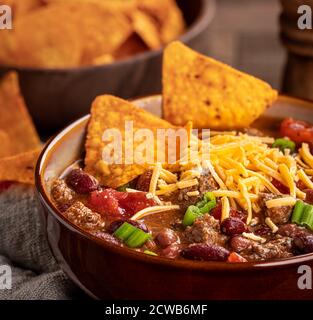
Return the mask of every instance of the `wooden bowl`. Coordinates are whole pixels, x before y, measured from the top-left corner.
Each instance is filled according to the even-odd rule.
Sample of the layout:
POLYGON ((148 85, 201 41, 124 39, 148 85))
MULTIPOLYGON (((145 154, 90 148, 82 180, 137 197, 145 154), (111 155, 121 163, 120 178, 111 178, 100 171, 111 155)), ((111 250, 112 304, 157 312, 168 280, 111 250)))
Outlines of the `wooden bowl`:
MULTIPOLYGON (((105 243, 82 231, 64 219, 50 200, 49 193, 49 180, 58 177, 63 170, 75 161, 81 158, 83 152, 86 130, 89 114, 70 125, 47 144, 38 161, 36 172, 36 186, 42 206, 48 240, 55 256, 61 267, 70 278, 91 296, 102 299, 112 298, 125 299, 302 299, 313 299, 312 290, 300 290, 297 285, 298 280, 301 275, 298 271, 299 266, 306 265, 313 268, 313 253, 287 259, 267 262, 232 264, 221 262, 215 262, 177 261, 159 257, 151 257, 126 248, 120 248, 109 243, 105 243)), ((313 121, 313 103, 282 96, 277 101, 255 125, 271 132, 285 116, 313 121)), ((161 96, 152 96, 134 101, 138 105, 160 116, 161 112, 161 96)))
MULTIPOLYGON (((112 64, 68 69, 44 69, 14 68, 18 73, 22 92, 29 110, 40 133, 46 135, 56 132, 67 124, 89 112, 90 104, 96 96, 106 93, 116 95, 123 98, 130 98, 161 92, 162 49, 155 51, 149 51, 112 64)), ((201 50, 201 44, 214 14, 215 0, 195 0, 191 1, 179 0, 178 4, 182 10, 188 26, 186 33, 181 36, 180 40, 197 50, 201 50)), ((0 67, 0 73, 4 73, 12 68, 0 67)))

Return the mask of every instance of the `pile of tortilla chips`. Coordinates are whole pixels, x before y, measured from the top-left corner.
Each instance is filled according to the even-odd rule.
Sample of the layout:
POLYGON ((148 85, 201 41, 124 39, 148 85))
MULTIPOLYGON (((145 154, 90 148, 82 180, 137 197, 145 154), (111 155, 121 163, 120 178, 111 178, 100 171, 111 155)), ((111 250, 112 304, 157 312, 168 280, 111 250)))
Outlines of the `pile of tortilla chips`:
POLYGON ((20 93, 17 74, 12 72, 0 79, 0 166, 0 182, 5 181, 18 182, 30 184, 34 184, 34 171, 37 159, 41 149, 40 141, 34 126, 28 112, 23 99, 20 93))
MULTIPOLYGON (((97 177, 104 186, 115 188, 128 183, 140 175, 151 165, 143 159, 143 165, 133 164, 126 164, 125 159, 127 150, 123 147, 130 145, 125 136, 125 121, 132 119, 134 132, 142 128, 150 129, 154 132, 158 129, 178 128, 185 126, 185 128, 198 128, 224 130, 235 129, 242 129, 250 126, 277 98, 277 92, 264 82, 196 52, 179 42, 172 42, 165 50, 163 62, 163 110, 165 121, 143 110, 128 102, 112 96, 100 96, 93 102, 86 144, 86 156, 85 161, 86 171, 97 177), (122 134, 122 150, 126 150, 123 154, 121 163, 103 161, 103 150, 110 145, 111 140, 103 140, 103 134, 108 129, 118 129, 122 134)), ((150 148, 155 150, 156 140, 154 140, 154 148, 152 143, 150 148)), ((136 149, 137 145, 133 145, 131 152, 136 149)), ((165 166, 170 167, 170 163, 164 162, 165 166)))
POLYGON ((157 49, 180 36, 184 32, 185 26, 184 20, 181 12, 174 0, 50 0, 5 0, 0 4, 7 4, 12 7, 14 28, 10 30, 3 30, 0 34, 0 65, 12 66, 47 68, 62 68, 111 63, 116 60, 125 58, 144 51, 157 49))

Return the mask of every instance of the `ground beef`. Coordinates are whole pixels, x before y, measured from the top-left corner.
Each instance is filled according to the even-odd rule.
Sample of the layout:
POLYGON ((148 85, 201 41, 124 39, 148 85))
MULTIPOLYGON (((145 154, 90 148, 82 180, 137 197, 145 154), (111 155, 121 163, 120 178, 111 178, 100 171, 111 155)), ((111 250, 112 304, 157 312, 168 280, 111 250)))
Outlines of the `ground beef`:
POLYGON ((220 232, 220 222, 210 215, 206 214, 196 220, 192 226, 186 228, 186 229, 183 233, 183 238, 184 242, 191 243, 202 243, 213 244, 223 246, 227 242, 227 237, 220 232))
POLYGON ((82 203, 78 201, 76 201, 70 208, 63 213, 64 216, 74 224, 79 227, 86 230, 91 231, 100 231, 104 229, 105 224, 100 214, 94 212, 88 208, 82 203))
POLYGON ((292 209, 294 209, 290 206, 286 206, 271 208, 270 209, 266 207, 266 201, 279 198, 281 197, 274 194, 268 193, 262 193, 261 195, 260 193, 261 205, 264 210, 266 216, 270 218, 275 224, 283 224, 288 222, 292 213, 292 209))
POLYGON ((122 242, 120 241, 112 235, 102 231, 92 231, 91 234, 99 239, 112 244, 116 245, 123 246, 122 242))
POLYGON ((53 181, 51 189, 51 195, 57 206, 62 212, 67 210, 73 203, 75 198, 75 192, 67 186, 67 185, 64 180, 58 179, 54 181, 53 181))
POLYGON ((247 239, 241 236, 238 236, 231 239, 230 244, 231 249, 236 252, 249 261, 261 261, 266 260, 287 258, 293 256, 292 249, 292 239, 288 237, 284 237, 277 235, 271 240, 263 244, 257 242, 252 240, 247 239))
POLYGON ((218 186, 211 174, 207 173, 202 175, 198 179, 199 183, 195 186, 179 190, 168 195, 161 196, 160 199, 166 202, 170 202, 174 204, 178 204, 183 212, 184 211, 187 210, 188 206, 193 205, 199 201, 202 200, 203 196, 206 192, 218 189, 218 186), (196 191, 196 190, 200 191, 198 196, 188 196, 187 193, 192 191, 196 191))
POLYGON ((292 238, 296 237, 310 234, 310 232, 304 227, 297 226, 296 224, 287 224, 280 226, 277 233, 282 236, 284 236, 292 238))

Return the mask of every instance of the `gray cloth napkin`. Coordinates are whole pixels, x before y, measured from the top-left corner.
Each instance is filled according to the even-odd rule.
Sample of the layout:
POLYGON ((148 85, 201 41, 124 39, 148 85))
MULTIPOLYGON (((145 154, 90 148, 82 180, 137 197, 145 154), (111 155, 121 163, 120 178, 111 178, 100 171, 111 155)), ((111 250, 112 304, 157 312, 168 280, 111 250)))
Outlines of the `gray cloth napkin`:
POLYGON ((42 227, 38 201, 36 197, 34 188, 30 186, 20 185, 14 185, 0 194, 0 299, 68 299, 81 298, 85 297, 81 290, 77 288, 74 284, 59 268, 51 252, 42 227), (10 266, 12 274, 12 282, 11 289, 6 289, 1 286, 1 278, 4 274, 2 269, 4 265, 10 266))

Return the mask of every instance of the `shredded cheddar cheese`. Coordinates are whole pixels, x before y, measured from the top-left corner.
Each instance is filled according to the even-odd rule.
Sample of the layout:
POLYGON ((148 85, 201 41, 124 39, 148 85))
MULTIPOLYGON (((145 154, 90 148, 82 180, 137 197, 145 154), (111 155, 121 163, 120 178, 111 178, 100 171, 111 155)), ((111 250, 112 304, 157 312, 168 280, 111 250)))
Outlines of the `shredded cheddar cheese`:
POLYGON ((281 198, 273 199, 266 201, 266 207, 270 209, 271 208, 285 206, 294 206, 296 202, 296 199, 292 197, 284 197, 286 198, 281 198))
POLYGON ((278 230, 278 228, 268 216, 265 220, 265 223, 271 228, 272 232, 272 233, 276 233, 278 230))
POLYGON ((224 196, 221 200, 222 204, 222 208, 221 221, 222 221, 229 217, 230 210, 230 206, 228 198, 224 196))
POLYGON ((150 183, 149 189, 149 193, 153 194, 153 196, 156 192, 156 189, 159 177, 161 173, 162 167, 163 166, 159 163, 156 163, 156 165, 154 167, 150 183))
POLYGON ((246 238, 257 242, 264 243, 266 242, 266 239, 263 238, 252 233, 248 233, 245 232, 241 234, 246 238))
POLYGON ((130 219, 135 221, 141 219, 146 216, 149 215, 156 213, 157 213, 174 210, 178 210, 180 206, 176 205, 166 205, 164 206, 158 206, 148 207, 144 209, 141 210, 131 217, 132 218, 130 219))

